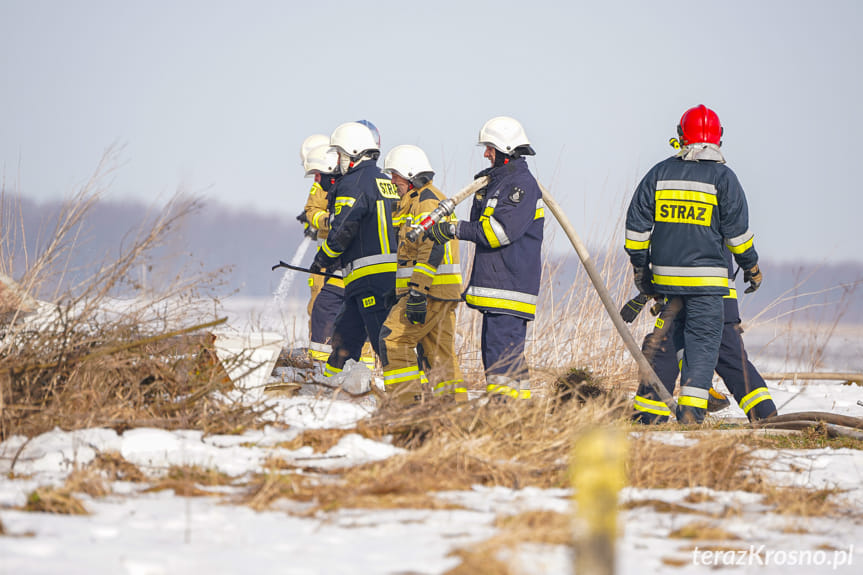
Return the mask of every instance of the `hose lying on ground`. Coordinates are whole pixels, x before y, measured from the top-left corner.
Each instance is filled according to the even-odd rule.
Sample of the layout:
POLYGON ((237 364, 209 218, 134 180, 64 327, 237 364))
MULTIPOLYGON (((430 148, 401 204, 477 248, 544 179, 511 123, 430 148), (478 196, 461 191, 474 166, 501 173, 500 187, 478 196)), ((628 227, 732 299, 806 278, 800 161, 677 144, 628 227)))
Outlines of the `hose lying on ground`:
POLYGON ((780 373, 761 373, 762 378, 769 380, 790 380, 794 381, 801 380, 824 380, 849 381, 863 384, 863 373, 824 372, 784 372, 780 373))
POLYGON ((863 441, 863 419, 826 412, 810 412, 787 413, 752 422, 751 426, 756 429, 779 429, 800 430, 817 427, 822 424, 829 437, 844 437, 863 441))

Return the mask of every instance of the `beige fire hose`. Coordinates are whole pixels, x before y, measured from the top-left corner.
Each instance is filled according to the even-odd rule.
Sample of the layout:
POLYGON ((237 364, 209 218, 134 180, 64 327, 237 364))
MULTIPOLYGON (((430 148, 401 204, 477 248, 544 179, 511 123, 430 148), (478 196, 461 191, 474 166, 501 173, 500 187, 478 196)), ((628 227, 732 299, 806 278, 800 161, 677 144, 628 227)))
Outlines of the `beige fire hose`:
POLYGON ((676 414, 676 403, 659 378, 644 355, 619 313, 618 306, 613 300, 601 276, 587 250, 559 205, 544 186, 539 183, 545 205, 549 208, 568 237, 581 261, 612 322, 630 353, 635 359, 639 369, 641 379, 649 384, 661 400, 668 407, 672 414, 676 414))
POLYGON ((442 219, 452 214, 456 206, 463 201, 484 187, 488 184, 488 177, 484 176, 475 180, 451 197, 441 201, 438 206, 428 216, 418 223, 413 224, 412 228, 407 232, 406 236, 409 241, 416 241, 420 235, 442 219))

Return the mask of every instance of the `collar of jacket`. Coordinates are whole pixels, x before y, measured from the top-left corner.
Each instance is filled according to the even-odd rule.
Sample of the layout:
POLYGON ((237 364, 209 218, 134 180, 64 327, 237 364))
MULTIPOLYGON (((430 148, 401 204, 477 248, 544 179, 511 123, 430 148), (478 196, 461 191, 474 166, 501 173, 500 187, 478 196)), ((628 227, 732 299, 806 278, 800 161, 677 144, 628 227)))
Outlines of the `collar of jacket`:
POLYGON ((517 171, 527 170, 527 164, 525 158, 521 157, 510 160, 508 163, 501 166, 491 168, 487 173, 489 177, 490 183, 500 179, 517 171))
POLYGON ((702 160, 713 161, 724 164, 726 161, 718 145, 707 143, 698 143, 685 146, 675 155, 687 161, 700 161, 702 160))
POLYGON ((376 162, 367 156, 361 156, 348 171, 343 174, 344 175, 350 174, 360 169, 365 168, 369 166, 376 166, 376 162))

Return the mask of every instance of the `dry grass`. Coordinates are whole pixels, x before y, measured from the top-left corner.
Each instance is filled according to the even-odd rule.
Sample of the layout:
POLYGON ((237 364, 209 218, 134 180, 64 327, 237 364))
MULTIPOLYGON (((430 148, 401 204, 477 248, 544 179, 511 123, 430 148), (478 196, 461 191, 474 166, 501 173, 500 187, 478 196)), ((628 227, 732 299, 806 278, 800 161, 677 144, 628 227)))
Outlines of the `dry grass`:
POLYGON ((357 433, 357 430, 351 429, 311 429, 303 431, 299 434, 293 440, 285 442, 280 442, 276 447, 292 450, 296 450, 302 447, 311 447, 315 453, 325 453, 334 446, 345 436, 353 433, 357 433))
POLYGON ((64 488, 73 493, 84 493, 92 497, 103 497, 112 492, 99 472, 91 468, 73 470, 67 477, 64 484, 64 488))
POLYGON ((198 497, 203 496, 222 496, 220 492, 204 490, 201 486, 221 486, 232 485, 236 482, 232 477, 217 470, 194 465, 182 466, 173 465, 168 469, 165 475, 155 480, 144 492, 156 492, 164 490, 172 490, 178 496, 198 497))
POLYGON ((188 497, 221 496, 222 494, 215 492, 202 489, 193 481, 181 479, 173 479, 168 478, 159 480, 149 487, 143 490, 144 493, 150 493, 168 490, 173 491, 177 496, 188 497))
POLYGON ((833 496, 841 494, 841 490, 835 489, 811 489, 796 487, 779 487, 771 485, 762 485, 759 492, 765 495, 763 503, 773 507, 774 512, 785 515, 791 515, 799 517, 830 516, 848 515, 848 507, 838 505, 833 496))
POLYGON ((135 465, 124 459, 121 454, 114 452, 99 452, 96 456, 88 465, 89 468, 100 473, 110 481, 117 481, 142 482, 147 479, 145 474, 135 465))
POLYGON ((522 513, 517 515, 500 517, 495 522, 495 527, 501 530, 503 544, 514 545, 521 543, 537 543, 553 545, 568 545, 572 542, 571 523, 573 518, 568 514, 544 510, 535 510, 522 513))
POLYGON ((674 539, 688 539, 700 541, 706 540, 713 541, 739 540, 741 538, 733 533, 727 531, 718 526, 713 523, 705 521, 696 521, 674 530, 669 533, 668 537, 674 539))
POLYGON ((635 487, 650 488, 681 488, 704 487, 721 490, 732 488, 743 489, 749 487, 743 479, 744 470, 748 469, 751 449, 741 443, 739 437, 716 434, 701 439, 697 444, 689 446, 671 446, 651 439, 649 434, 642 434, 633 440, 630 451, 631 457, 627 467, 630 484, 635 487))
POLYGON ((863 440, 841 437, 830 438, 823 423, 818 425, 804 429, 799 433, 783 435, 757 435, 749 439, 748 443, 755 448, 764 449, 816 449, 827 448, 838 449, 845 448, 858 450, 863 449, 863 440))
POLYGON ((278 500, 284 498, 301 501, 310 501, 314 496, 314 482, 307 476, 291 473, 270 472, 256 476, 249 482, 247 493, 234 501, 239 504, 244 504, 257 511, 269 509, 278 500))
POLYGON ((446 571, 443 575, 474 575, 478 574, 489 575, 515 575, 507 562, 498 558, 500 547, 492 542, 486 541, 475 546, 470 549, 457 549, 448 555, 461 559, 461 563, 455 567, 446 571))
POLYGON ((643 500, 630 501, 622 504, 620 508, 625 510, 643 507, 652 507, 656 512, 674 514, 713 515, 704 511, 679 504, 659 499, 645 499, 643 500))
POLYGON ((59 488, 47 487, 39 487, 29 494, 23 510, 27 511, 40 512, 69 515, 87 515, 88 512, 82 502, 74 496, 68 487, 59 488))
POLYGON ((453 569, 446 571, 446 575, 465 575, 479 573, 497 575, 511 575, 515 573, 509 563, 503 559, 506 551, 515 551, 519 545, 530 543, 553 545, 568 545, 572 542, 571 529, 571 519, 570 515, 549 511, 530 511, 514 516, 499 517, 495 522, 495 527, 500 530, 494 537, 468 549, 464 548, 456 550, 450 554, 460 558, 462 563, 453 569))
MULTIPOLYGON (((452 505, 434 497, 433 492, 466 489, 473 485, 502 485, 515 488, 530 486, 543 487, 568 487, 568 465, 572 434, 617 417, 620 404, 603 396, 583 403, 563 402, 553 396, 533 401, 500 405, 428 403, 406 409, 387 404, 373 416, 360 424, 357 431, 367 437, 377 439, 390 436, 395 444, 407 448, 407 452, 382 461, 346 469, 322 482, 289 474, 285 481, 276 473, 267 474, 255 481, 249 497, 256 506, 272 503, 280 496, 288 496, 301 501, 314 501, 316 510, 331 510, 341 508, 386 508, 405 507, 434 509, 451 508, 452 505)), ((309 435, 313 442, 322 442, 316 449, 326 450, 342 436, 343 432, 316 432, 309 435)), ((269 463, 274 471, 294 467, 275 460, 269 463)))

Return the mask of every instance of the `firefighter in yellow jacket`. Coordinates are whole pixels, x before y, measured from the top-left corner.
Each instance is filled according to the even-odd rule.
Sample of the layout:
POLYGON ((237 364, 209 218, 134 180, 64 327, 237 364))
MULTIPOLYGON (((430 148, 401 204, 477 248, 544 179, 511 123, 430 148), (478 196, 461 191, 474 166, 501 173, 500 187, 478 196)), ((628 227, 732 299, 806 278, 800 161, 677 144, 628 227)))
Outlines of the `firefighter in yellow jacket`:
MULTIPOLYGON (((304 141, 301 151, 306 177, 314 176, 315 180, 309 193, 303 212, 298 219, 304 223, 305 235, 321 241, 326 239, 329 231, 329 214, 327 210, 328 192, 338 177, 338 152, 329 146, 329 137, 322 135, 312 135, 304 141)), ((335 318, 343 302, 345 289, 343 279, 339 277, 329 278, 315 274, 309 276, 309 284, 311 292, 308 307, 310 329, 309 356, 314 360, 325 362, 332 351, 330 343, 335 318)))
POLYGON ((453 397, 457 400, 467 400, 467 393, 454 351, 455 311, 459 301, 462 286, 457 239, 439 246, 429 239, 421 238, 415 242, 405 239, 411 224, 425 218, 445 197, 432 183, 434 172, 425 153, 416 146, 403 145, 393 148, 385 158, 384 171, 390 174, 399 194, 399 207, 393 222, 399 227, 398 262, 396 281, 397 302, 391 310, 381 331, 381 359, 386 390, 402 403, 410 404, 421 401, 423 376, 427 377, 435 395, 453 397))
MULTIPOLYGON (((304 223, 304 234, 320 242, 327 239, 329 231, 328 193, 339 177, 338 151, 329 146, 329 137, 324 135, 312 135, 305 140, 301 148, 301 155, 306 176, 315 178, 302 213, 297 219, 304 223)), ((326 362, 332 351, 331 340, 335 318, 344 300, 345 294, 344 280, 340 277, 325 278, 323 275, 313 274, 309 276, 310 298, 308 307, 310 334, 308 351, 310 358, 319 362, 326 362)), ((370 344, 365 342, 360 360, 371 368, 376 364, 370 344)), ((341 276, 341 270, 326 270, 341 276)))

